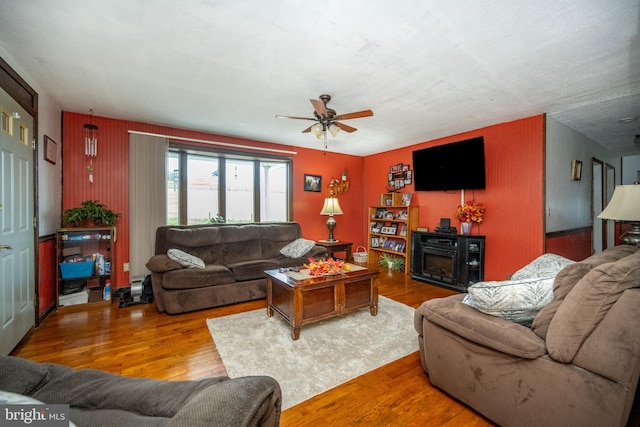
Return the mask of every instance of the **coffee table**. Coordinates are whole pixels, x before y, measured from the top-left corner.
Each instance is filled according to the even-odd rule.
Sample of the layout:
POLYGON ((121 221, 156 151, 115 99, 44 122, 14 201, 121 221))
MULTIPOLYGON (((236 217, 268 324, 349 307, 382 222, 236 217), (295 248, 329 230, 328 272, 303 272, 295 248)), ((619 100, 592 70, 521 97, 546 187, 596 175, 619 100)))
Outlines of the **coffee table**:
POLYGON ((345 314, 364 307, 369 307, 372 316, 377 316, 378 292, 376 277, 380 271, 365 268, 360 266, 352 265, 352 270, 343 274, 324 276, 305 276, 304 271, 301 273, 272 270, 265 271, 267 282, 267 298, 268 302, 267 313, 271 318, 275 310, 288 321, 292 330, 292 340, 298 340, 301 326, 345 314))

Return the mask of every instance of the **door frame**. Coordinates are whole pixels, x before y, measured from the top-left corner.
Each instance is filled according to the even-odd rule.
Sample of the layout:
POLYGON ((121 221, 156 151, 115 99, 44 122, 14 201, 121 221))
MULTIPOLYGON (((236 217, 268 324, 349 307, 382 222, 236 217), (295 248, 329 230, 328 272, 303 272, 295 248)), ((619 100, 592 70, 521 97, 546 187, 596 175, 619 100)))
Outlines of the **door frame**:
POLYGON ((592 170, 591 193, 591 210, 592 232, 592 253, 602 252, 607 246, 607 221, 597 217, 603 210, 606 203, 605 200, 606 195, 605 190, 605 162, 592 156, 592 170))
POLYGON ((33 135, 32 139, 33 149, 33 196, 34 200, 33 207, 33 221, 34 225, 33 229, 34 265, 34 310, 35 316, 34 323, 36 327, 40 324, 39 308, 39 227, 38 214, 39 210, 38 201, 38 123, 38 94, 1 56, 0 58, 0 88, 4 91, 32 116, 33 120, 33 135))

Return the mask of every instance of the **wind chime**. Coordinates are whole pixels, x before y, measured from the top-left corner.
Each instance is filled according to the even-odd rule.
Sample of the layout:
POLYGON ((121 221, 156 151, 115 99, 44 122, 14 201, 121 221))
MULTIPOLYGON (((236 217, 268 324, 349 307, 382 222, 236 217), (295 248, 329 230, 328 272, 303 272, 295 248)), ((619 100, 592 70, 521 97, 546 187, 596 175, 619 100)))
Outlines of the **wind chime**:
POLYGON ((94 170, 93 163, 93 159, 97 154, 97 136, 98 126, 94 125, 92 121, 93 112, 91 108, 89 111, 90 115, 90 124, 84 124, 85 132, 85 156, 87 156, 89 160, 89 164, 87 167, 89 178, 89 182, 93 184, 93 174, 94 170))

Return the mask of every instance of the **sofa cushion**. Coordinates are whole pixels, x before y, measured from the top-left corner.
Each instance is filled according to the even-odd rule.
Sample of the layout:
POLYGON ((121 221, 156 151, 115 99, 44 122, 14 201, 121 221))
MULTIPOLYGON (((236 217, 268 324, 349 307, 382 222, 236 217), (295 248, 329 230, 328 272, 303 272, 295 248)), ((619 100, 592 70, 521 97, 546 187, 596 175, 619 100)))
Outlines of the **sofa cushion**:
POLYGON ((315 241, 302 238, 299 238, 283 247, 280 251, 281 254, 287 257, 292 258, 299 258, 311 250, 315 245, 315 241))
POLYGON ((162 283, 162 287, 166 289, 189 289, 234 283, 235 279, 233 274, 226 266, 214 264, 206 265, 204 269, 186 269, 170 271, 163 275, 162 283))
POLYGON ((196 256, 190 254, 178 249, 168 249, 167 255, 170 259, 175 261, 184 267, 189 268, 193 268, 204 269, 205 266, 204 261, 196 256))
POLYGON ((558 308, 566 296, 577 283, 594 267, 609 262, 613 262, 632 254, 638 251, 639 247, 628 245, 621 245, 608 248, 602 252, 592 255, 577 263, 571 264, 562 269, 557 275, 554 281, 553 290, 555 299, 538 313, 532 323, 532 330, 541 338, 546 339, 549 325, 558 308))
POLYGON ((553 253, 547 253, 540 256, 530 263, 513 274, 510 279, 513 280, 520 280, 538 278, 554 277, 566 266, 575 263, 575 261, 569 259, 553 253))
POLYGON ((576 284, 559 306, 550 323, 546 339, 549 354, 554 360, 570 364, 583 342, 598 324, 612 305, 616 302, 622 292, 628 288, 640 287, 640 251, 618 261, 604 264, 595 267, 576 284))
POLYGON ((0 363, 0 390, 29 396, 49 381, 50 375, 46 365, 38 364, 28 360, 15 357, 9 356, 3 359, 4 363, 0 363), (16 375, 17 371, 21 375, 16 375))
POLYGON ((492 281, 476 283, 468 287, 463 303, 471 306, 484 313, 495 316, 524 325, 529 326, 537 313, 542 308, 553 300, 553 278, 544 278, 540 279, 529 279, 517 281, 512 280, 496 282, 492 281))
POLYGON ((267 260, 255 260, 253 261, 246 261, 230 264, 227 266, 232 272, 236 281, 250 280, 264 278, 265 276, 264 271, 278 268, 278 262, 267 260))
POLYGON ((197 228, 189 228, 185 229, 175 228, 171 228, 167 230, 167 242, 174 245, 184 247, 195 247, 208 246, 222 242, 221 228, 217 227, 201 227, 197 228))
POLYGON ((259 226, 255 224, 247 224, 234 227, 225 227, 221 230, 223 238, 223 244, 221 248, 221 258, 219 262, 225 265, 228 265, 239 262, 253 260, 262 260, 263 258, 259 226))
POLYGON ((280 251, 283 247, 301 236, 301 229, 299 223, 280 223, 276 224, 266 224, 260 227, 260 237, 262 245, 262 259, 271 259, 281 256, 280 251))
POLYGON ((463 338, 484 346, 515 356, 528 359, 534 359, 546 354, 546 348, 543 340, 522 325, 492 316, 480 313, 465 304, 461 304, 457 294, 450 297, 433 299, 423 303, 421 307, 416 310, 414 317, 414 323, 421 336, 423 315, 428 321, 436 324, 450 331, 463 338))

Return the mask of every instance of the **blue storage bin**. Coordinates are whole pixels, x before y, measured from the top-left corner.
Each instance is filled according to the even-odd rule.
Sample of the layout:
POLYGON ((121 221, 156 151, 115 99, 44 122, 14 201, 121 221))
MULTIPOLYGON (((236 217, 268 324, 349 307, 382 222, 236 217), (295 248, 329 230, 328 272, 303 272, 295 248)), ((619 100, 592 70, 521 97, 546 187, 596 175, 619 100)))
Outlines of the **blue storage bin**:
POLYGON ((62 279, 69 279, 92 276, 94 271, 94 262, 90 261, 86 262, 60 263, 60 268, 62 279))

